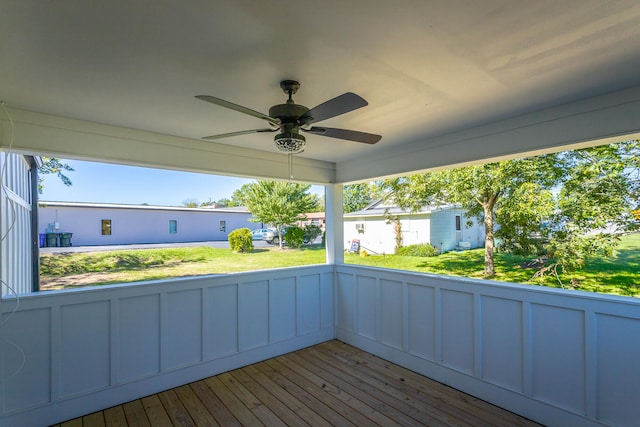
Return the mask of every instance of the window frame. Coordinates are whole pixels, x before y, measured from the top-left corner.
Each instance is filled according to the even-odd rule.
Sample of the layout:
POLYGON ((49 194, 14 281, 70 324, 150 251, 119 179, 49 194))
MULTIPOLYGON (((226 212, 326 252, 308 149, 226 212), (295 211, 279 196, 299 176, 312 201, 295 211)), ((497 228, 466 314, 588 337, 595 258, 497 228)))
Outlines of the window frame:
POLYGON ((112 234, 112 220, 110 219, 101 219, 101 235, 104 236, 111 236, 112 234))

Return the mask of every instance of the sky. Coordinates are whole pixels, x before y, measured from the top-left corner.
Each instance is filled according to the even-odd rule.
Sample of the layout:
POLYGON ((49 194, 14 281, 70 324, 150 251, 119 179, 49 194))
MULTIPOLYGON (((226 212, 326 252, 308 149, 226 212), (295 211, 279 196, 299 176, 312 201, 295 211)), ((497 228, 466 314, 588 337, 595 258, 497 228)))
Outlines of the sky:
MULTIPOLYGON (((66 187, 55 174, 43 175, 43 192, 38 199, 43 201, 86 202, 128 204, 144 204, 162 206, 180 206, 187 200, 195 199, 199 203, 218 200, 222 198, 231 198, 232 193, 246 183, 255 182, 251 179, 174 171, 72 160, 60 159, 75 170, 63 173, 72 180, 72 186, 66 187)), ((323 194, 324 190, 322 186, 312 186, 312 193, 323 194)))

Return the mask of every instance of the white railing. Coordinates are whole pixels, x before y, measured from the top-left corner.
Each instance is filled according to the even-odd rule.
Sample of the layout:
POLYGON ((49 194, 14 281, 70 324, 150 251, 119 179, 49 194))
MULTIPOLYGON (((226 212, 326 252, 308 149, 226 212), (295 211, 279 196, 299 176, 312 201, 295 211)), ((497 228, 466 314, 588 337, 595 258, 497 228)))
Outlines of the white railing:
POLYGON ((52 424, 336 337, 415 371, 547 425, 568 426, 618 425, 637 426, 640 419, 640 302, 636 299, 458 278, 356 266, 332 264, 38 294, 0 302, 3 320, 10 316, 0 330, 1 426, 35 426, 52 424))
POLYGON ((332 339, 334 335, 333 266, 321 265, 226 275, 222 275, 28 295, 17 299, 9 298, 1 302, 2 318, 9 317, 1 327, 0 361, 1 397, 0 426, 39 426, 52 424, 317 343, 332 339))
POLYGON ((478 280, 446 277, 365 267, 340 265, 336 267, 337 321, 337 338, 442 382, 547 425, 568 426, 609 425, 640 426, 640 302, 636 299, 478 280))

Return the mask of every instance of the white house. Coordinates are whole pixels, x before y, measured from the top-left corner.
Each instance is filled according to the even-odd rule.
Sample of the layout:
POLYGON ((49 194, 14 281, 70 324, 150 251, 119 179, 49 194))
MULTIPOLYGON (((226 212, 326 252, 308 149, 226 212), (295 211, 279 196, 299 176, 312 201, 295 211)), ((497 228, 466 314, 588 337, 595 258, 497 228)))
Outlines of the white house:
MULTIPOLYGON (((637 426, 640 418, 640 300, 634 298, 345 264, 342 185, 640 138, 640 6, 637 0, 602 0, 442 2, 383 2, 327 0, 306 8, 290 2, 200 1, 163 2, 150 13, 149 1, 97 2, 20 0, 3 2, 0 17, 0 88, 10 117, 0 114, 0 149, 19 153, 262 179, 292 180, 325 186, 327 258, 325 264, 31 294, 1 296, 0 305, 0 426, 50 425, 328 340, 340 340, 547 426, 637 426), (279 81, 293 78, 302 81, 294 102, 319 108, 304 119, 322 118, 310 125, 304 152, 290 157, 276 149, 271 132, 279 124, 264 113, 289 98, 280 91, 279 81), (383 136, 373 145, 324 137, 323 133, 349 137, 354 129, 383 136), (368 104, 345 105, 340 96, 349 92, 361 95, 368 104), (193 98, 202 93, 227 101, 216 105, 193 98), (234 137, 206 141, 201 137, 227 132, 234 137)), ((2 268, 15 275, 34 267, 9 258, 2 268)))
MULTIPOLYGON (((41 235, 71 233, 71 244, 75 246, 183 242, 226 240, 229 233, 238 228, 255 228, 256 224, 249 221, 251 213, 244 208, 197 208, 112 204, 57 202, 40 201, 38 208, 38 230, 41 235)), ((52 241, 45 237, 45 244, 52 241)))
POLYGON ((344 219, 344 230, 345 248, 350 249, 354 240, 359 240, 361 248, 373 253, 386 254, 394 253, 396 242, 395 224, 388 220, 388 215, 398 218, 401 224, 402 242, 403 246, 415 244, 428 243, 434 246, 441 252, 449 251, 457 248, 464 249, 480 247, 484 245, 484 226, 475 219, 467 216, 465 210, 454 206, 432 207, 425 207, 416 213, 406 209, 385 205, 382 201, 378 201, 359 211, 345 214, 344 219), (466 224, 468 219, 473 223, 469 228, 466 224))
POLYGON ((34 224, 37 220, 37 212, 35 208, 37 201, 37 166, 41 161, 39 157, 30 156, 12 153, 0 152, 1 187, 0 200, 0 234, 1 238, 0 253, 0 277, 2 281, 0 285, 2 296, 27 293, 33 290, 37 280, 37 264, 38 255, 37 240, 34 236, 34 224))

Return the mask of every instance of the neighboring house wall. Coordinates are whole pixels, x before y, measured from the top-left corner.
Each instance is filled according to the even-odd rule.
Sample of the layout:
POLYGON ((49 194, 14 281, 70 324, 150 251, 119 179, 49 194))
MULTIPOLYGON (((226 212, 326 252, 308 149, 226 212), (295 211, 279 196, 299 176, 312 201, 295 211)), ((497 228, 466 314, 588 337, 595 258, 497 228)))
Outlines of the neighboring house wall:
POLYGON ((309 213, 303 215, 306 219, 299 219, 296 226, 303 227, 310 225, 315 225, 319 227, 323 230, 325 229, 325 225, 326 221, 324 212, 315 212, 309 213))
POLYGON ((2 240, 0 247, 0 260, 1 296, 32 292, 33 283, 32 270, 33 265, 31 224, 32 214, 32 184, 31 171, 35 164, 30 156, 3 153, 0 156, 0 169, 2 173, 2 189, 0 199, 0 228, 2 240))
POLYGON ((255 228, 255 224, 249 221, 251 215, 248 211, 217 209, 180 208, 165 207, 48 202, 41 202, 39 209, 39 233, 56 232, 72 233, 72 244, 76 246, 183 242, 220 240, 226 240, 229 233, 238 228, 255 228), (103 235, 103 220, 109 221, 110 235, 103 235))
POLYGON ((467 242, 470 249, 484 246, 484 225, 475 218, 467 215, 466 211, 460 208, 447 208, 449 209, 433 210, 431 218, 431 238, 430 243, 442 251, 449 251, 460 247, 460 242, 467 242), (466 223, 470 220, 472 223, 471 227, 467 227, 466 223), (455 219, 459 216, 459 220, 455 219))
MULTIPOLYGON (((401 245, 406 246, 416 244, 429 243, 442 251, 448 251, 458 248, 461 242, 468 242, 468 248, 482 247, 484 243, 484 234, 483 227, 473 218, 471 227, 465 226, 468 218, 464 209, 448 207, 442 209, 426 210, 415 213, 397 212, 397 208, 392 208, 391 212, 400 219, 403 240, 401 245), (458 223, 461 230, 456 230, 458 223), (456 215, 461 218, 456 221, 456 215)), ((382 254, 394 253, 396 245, 394 223, 388 220, 384 213, 384 209, 375 206, 371 208, 345 215, 344 220, 344 230, 345 248, 349 249, 354 239, 360 240, 360 247, 370 252, 382 254)))

